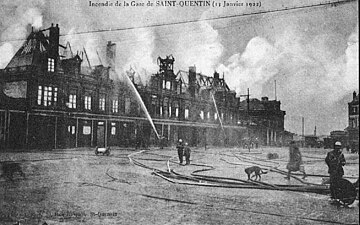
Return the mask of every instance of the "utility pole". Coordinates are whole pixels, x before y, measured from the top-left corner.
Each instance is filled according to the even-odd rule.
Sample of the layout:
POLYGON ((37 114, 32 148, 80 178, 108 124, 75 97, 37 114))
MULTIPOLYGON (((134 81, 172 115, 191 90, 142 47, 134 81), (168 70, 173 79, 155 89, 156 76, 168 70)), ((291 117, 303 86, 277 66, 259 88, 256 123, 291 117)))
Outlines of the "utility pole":
POLYGON ((302 117, 302 135, 304 138, 304 117, 302 117))
POLYGON ((302 145, 304 148, 305 142, 304 129, 305 129, 304 126, 304 117, 302 117, 302 145))
POLYGON ((250 109, 250 100, 249 87, 247 90, 247 95, 240 95, 240 97, 246 97, 247 106, 246 115, 247 124, 248 124, 247 129, 247 133, 248 143, 249 141, 248 145, 249 153, 250 151, 250 134, 249 130, 250 126, 250 113, 249 115, 250 109))
POLYGON ((275 81, 275 101, 277 101, 277 97, 276 86, 277 88, 276 83, 276 79, 275 81))

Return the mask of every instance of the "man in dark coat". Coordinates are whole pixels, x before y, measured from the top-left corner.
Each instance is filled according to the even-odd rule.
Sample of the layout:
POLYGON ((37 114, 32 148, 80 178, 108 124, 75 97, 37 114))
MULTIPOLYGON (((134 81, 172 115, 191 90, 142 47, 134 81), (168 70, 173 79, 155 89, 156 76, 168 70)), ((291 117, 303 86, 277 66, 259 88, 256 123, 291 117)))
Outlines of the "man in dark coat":
POLYGON ((185 157, 186 161, 186 165, 189 165, 190 163, 190 158, 191 150, 188 145, 188 143, 185 143, 184 152, 185 157))
POLYGON ((177 149, 179 160, 180 164, 184 163, 183 162, 184 150, 184 145, 182 139, 179 139, 179 140, 176 147, 177 149))
POLYGON ((164 136, 160 136, 159 139, 160 149, 161 149, 165 148, 163 147, 166 146, 166 138, 164 136))
POLYGON ((330 151, 327 155, 325 159, 325 161, 328 166, 328 172, 330 175, 330 187, 331 197, 332 199, 336 199, 334 189, 336 186, 336 182, 338 181, 343 177, 344 173, 343 167, 346 163, 345 158, 341 151, 342 147, 341 142, 335 142, 334 146, 334 150, 330 151))

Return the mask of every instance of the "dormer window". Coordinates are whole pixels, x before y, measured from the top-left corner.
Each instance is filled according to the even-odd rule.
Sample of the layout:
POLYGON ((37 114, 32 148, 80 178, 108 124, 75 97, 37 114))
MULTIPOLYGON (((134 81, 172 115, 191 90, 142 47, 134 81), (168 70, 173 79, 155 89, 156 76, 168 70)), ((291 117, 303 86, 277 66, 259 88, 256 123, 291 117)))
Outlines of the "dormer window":
POLYGON ((55 60, 52 58, 48 58, 48 72, 54 72, 55 70, 55 60))

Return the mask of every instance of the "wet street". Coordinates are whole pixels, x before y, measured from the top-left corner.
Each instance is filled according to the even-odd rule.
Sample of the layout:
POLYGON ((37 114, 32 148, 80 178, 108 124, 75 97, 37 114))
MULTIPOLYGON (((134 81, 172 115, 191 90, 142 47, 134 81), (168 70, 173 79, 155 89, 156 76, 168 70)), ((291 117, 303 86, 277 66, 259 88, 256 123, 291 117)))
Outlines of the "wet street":
MULTIPOLYGON (((113 148, 109 156, 95 155, 94 150, 83 148, 51 151, 23 152, 0 152, 1 161, 12 161, 19 162, 26 178, 16 175, 13 182, 1 177, 0 182, 0 224, 13 224, 18 221, 22 224, 58 224, 359 224, 359 216, 358 199, 349 208, 339 207, 328 203, 329 195, 286 190, 273 190, 266 188, 272 185, 283 185, 304 187, 308 185, 321 184, 324 175, 327 175, 327 168, 324 159, 328 150, 320 149, 301 149, 306 172, 310 175, 306 180, 294 179, 286 180, 280 171, 286 171, 288 148, 263 148, 248 150, 233 148, 193 148, 190 165, 179 165, 175 148, 141 150, 113 148), (248 179, 243 169, 256 164, 268 170, 268 174, 263 174, 261 181, 269 185, 261 189, 252 187, 232 187, 228 185, 212 185, 213 182, 187 178, 196 171, 198 174, 229 179, 248 179), (184 179, 175 179, 159 176, 159 171, 176 173, 182 175, 184 179), (280 158, 270 160, 266 159, 269 153, 277 153, 280 158)), ((346 179, 354 183, 359 176, 359 155, 344 152, 348 164, 344 167, 346 179)))

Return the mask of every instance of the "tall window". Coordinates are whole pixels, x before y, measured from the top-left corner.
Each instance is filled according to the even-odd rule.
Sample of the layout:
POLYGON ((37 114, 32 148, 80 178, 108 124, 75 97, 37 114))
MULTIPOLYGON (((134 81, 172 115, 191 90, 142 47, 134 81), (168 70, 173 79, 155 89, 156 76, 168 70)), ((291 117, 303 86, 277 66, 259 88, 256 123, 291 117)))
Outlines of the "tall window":
POLYGON ((185 110, 185 119, 188 119, 189 117, 189 109, 187 107, 185 110))
POLYGON ((129 114, 130 112, 131 101, 130 98, 126 97, 125 100, 125 114, 129 114))
POLYGON ((99 98, 99 110, 104 111, 105 111, 105 97, 103 96, 99 98))
POLYGON ((56 105, 57 99, 57 92, 58 88, 54 88, 50 86, 38 86, 38 93, 37 104, 40 105, 48 106, 52 105, 56 105))
POLYGON ((177 106, 175 109, 175 117, 179 117, 179 108, 177 106))
POLYGON ((38 86, 38 97, 37 101, 38 105, 41 105, 42 103, 42 86, 38 86))
POLYGON ((68 132, 71 134, 75 134, 76 131, 75 126, 68 126, 68 132))
POLYGON ((114 113, 118 113, 118 108, 119 104, 118 106, 118 100, 116 99, 112 101, 112 112, 114 113))
POLYGON ((170 104, 168 109, 169 111, 169 117, 173 116, 172 115, 172 106, 170 104))
POLYGON ((76 94, 70 94, 69 97, 69 102, 68 107, 71 108, 76 108, 76 94))
POLYGON ((55 105, 57 102, 57 93, 58 89, 56 86, 54 89, 54 98, 53 99, 55 105))
POLYGON ((171 90, 171 81, 167 81, 166 84, 166 89, 171 90))
POLYGON ((91 96, 85 96, 85 109, 90 110, 91 110, 91 96))
POLYGON ((47 103, 49 92, 49 87, 44 86, 46 87, 44 87, 43 98, 43 105, 46 106, 48 105, 48 101, 47 103))
POLYGON ((200 112, 200 116, 201 120, 204 120, 204 111, 202 109, 200 112))
POLYGON ((55 60, 51 58, 48 58, 48 72, 54 72, 55 70, 55 60))
POLYGON ((116 123, 111 123, 111 135, 116 135, 116 123))

